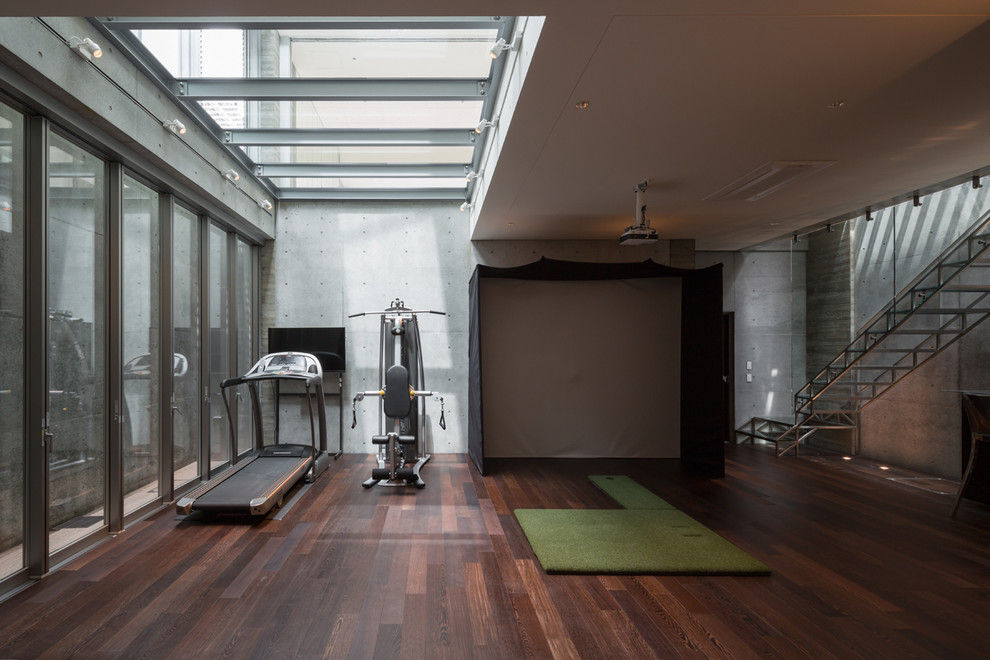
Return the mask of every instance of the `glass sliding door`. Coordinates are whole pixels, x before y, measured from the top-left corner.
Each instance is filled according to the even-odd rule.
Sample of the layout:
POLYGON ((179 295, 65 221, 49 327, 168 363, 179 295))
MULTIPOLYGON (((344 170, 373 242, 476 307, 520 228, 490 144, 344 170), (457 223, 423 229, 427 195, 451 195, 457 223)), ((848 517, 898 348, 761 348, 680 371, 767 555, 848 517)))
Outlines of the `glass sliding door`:
POLYGON ((173 486, 177 488, 198 478, 201 474, 200 455, 201 423, 203 393, 201 374, 201 281, 200 270, 201 258, 200 219, 196 214, 176 204, 173 211, 172 299, 174 364, 173 381, 173 486))
MULTIPOLYGON (((236 292, 235 304, 237 341, 236 350, 237 363, 235 371, 238 375, 246 373, 254 363, 255 357, 253 324, 254 310, 254 251, 251 245, 239 237, 236 241, 236 276, 233 285, 236 292)), ((247 396, 242 393, 237 399, 237 451, 243 453, 253 449, 253 429, 250 403, 247 396)))
POLYGON ((23 116, 0 102, 0 177, 0 345, 4 358, 4 365, 0 372, 0 499, 4 511, 0 517, 0 580, 25 567, 24 546, 25 439, 24 418, 25 401, 24 258, 24 173, 25 169, 24 136, 25 129, 23 116))
POLYGON ((160 497, 160 413, 161 409, 160 260, 161 246, 158 193, 125 175, 123 187, 121 290, 121 310, 123 375, 122 382, 122 442, 124 477, 124 514, 160 497))
POLYGON ((53 439, 49 462, 49 551, 56 551, 104 526, 106 518, 106 373, 105 364, 106 329, 105 198, 105 162, 57 134, 49 134, 49 192, 47 293, 48 301, 48 420, 53 439))
POLYGON ((211 469, 231 460, 227 413, 219 390, 221 381, 230 376, 229 289, 228 233, 216 225, 210 225, 209 232, 209 347, 210 453, 211 469))

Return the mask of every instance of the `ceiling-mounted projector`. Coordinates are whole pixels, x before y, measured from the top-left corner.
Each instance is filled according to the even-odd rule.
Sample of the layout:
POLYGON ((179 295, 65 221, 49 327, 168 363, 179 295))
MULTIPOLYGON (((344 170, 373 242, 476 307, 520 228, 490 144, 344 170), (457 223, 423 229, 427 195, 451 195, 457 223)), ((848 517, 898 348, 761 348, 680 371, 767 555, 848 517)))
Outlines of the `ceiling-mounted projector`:
POLYGON ((646 192, 648 182, 645 180, 635 187, 636 201, 635 216, 636 224, 626 228, 623 233, 619 238, 619 245, 640 245, 657 242, 658 238, 656 230, 650 227, 649 220, 645 218, 646 205, 642 203, 642 195, 646 192))

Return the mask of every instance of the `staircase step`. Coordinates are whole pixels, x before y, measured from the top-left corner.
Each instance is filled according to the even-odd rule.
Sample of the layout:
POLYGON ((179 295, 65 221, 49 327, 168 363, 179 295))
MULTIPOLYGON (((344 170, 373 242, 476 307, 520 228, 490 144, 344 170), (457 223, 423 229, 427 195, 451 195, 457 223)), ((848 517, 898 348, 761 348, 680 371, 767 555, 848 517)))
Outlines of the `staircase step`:
POLYGON ((977 292, 990 293, 990 286, 978 284, 948 284, 942 288, 942 292, 977 292))
POLYGON ((887 334, 895 336, 900 335, 936 335, 949 334, 953 333, 958 334, 961 330, 951 329, 939 329, 898 329, 887 334))
POLYGON ((990 308, 934 308, 922 307, 912 311, 912 313, 917 314, 957 315, 982 313, 985 314, 990 313, 990 308))

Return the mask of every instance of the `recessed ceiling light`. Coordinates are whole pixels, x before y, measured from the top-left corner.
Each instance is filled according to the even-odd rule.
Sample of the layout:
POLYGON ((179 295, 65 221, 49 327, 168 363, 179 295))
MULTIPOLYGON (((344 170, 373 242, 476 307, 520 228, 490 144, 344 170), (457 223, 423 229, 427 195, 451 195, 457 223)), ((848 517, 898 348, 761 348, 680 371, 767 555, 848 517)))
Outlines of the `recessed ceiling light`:
POLYGON ((590 104, 589 103, 588 101, 580 101, 575 104, 576 109, 584 109, 588 108, 590 104))
POLYGON ((842 108, 845 104, 845 100, 839 100, 831 103, 826 106, 829 109, 837 109, 842 108))

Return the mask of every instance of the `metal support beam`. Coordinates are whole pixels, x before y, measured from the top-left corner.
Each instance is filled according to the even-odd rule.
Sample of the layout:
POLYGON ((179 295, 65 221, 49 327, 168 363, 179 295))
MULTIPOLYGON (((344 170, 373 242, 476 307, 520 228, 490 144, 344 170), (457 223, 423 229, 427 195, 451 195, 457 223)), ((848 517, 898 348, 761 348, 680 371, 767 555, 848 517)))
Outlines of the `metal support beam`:
POLYGON ((473 129, 406 130, 402 129, 356 130, 346 129, 333 130, 325 129, 289 129, 238 129, 224 131, 224 142, 229 145, 242 146, 467 146, 474 147, 480 137, 473 129))
POLYGON ((410 178, 434 177, 445 178, 465 177, 467 171, 467 164, 412 164, 408 165, 396 164, 294 163, 256 164, 255 174, 260 177, 328 177, 351 178, 359 177, 410 178))
POLYGON ((433 16, 368 18, 364 17, 277 17, 133 17, 111 16, 97 18, 104 25, 111 30, 166 29, 235 29, 280 30, 298 29, 313 30, 435 30, 498 29, 508 17, 437 17, 433 16))
POLYGON ((384 201, 406 201, 410 200, 453 201, 461 202, 465 200, 465 191, 461 189, 350 189, 344 188, 318 189, 295 188, 282 190, 279 196, 280 202, 293 201, 363 201, 367 200, 384 201))
POLYGON ((170 87, 170 91, 181 100, 380 100, 394 100, 475 101, 484 99, 488 90, 488 82, 483 79, 355 79, 299 78, 219 78, 197 79, 176 79, 170 87))

